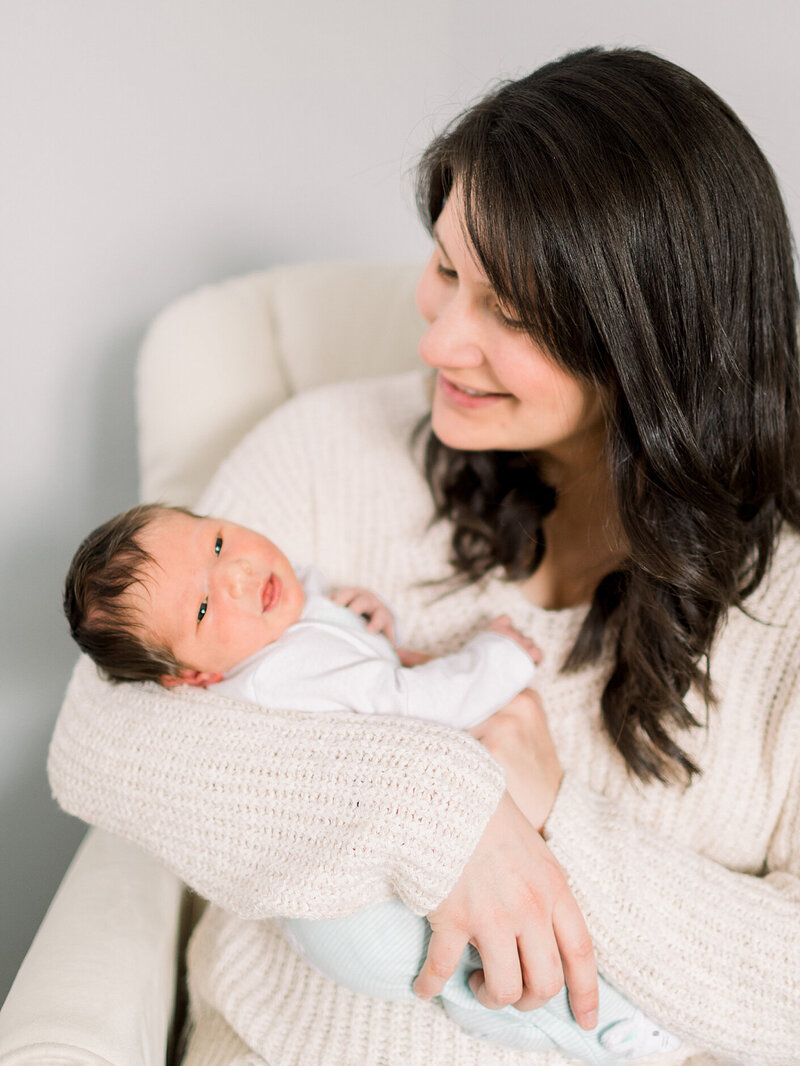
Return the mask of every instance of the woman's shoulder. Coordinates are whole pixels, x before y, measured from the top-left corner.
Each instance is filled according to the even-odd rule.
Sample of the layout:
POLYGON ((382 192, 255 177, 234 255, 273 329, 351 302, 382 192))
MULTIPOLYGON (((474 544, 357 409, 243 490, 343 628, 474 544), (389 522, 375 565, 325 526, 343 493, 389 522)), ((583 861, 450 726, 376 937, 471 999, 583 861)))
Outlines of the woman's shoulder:
POLYGON ((796 570, 800 564, 800 530, 788 524, 784 523, 777 540, 773 566, 773 570, 777 567, 780 572, 784 570, 796 570))
POLYGON ((745 604, 746 609, 759 616, 766 615, 764 620, 789 625, 800 629, 800 531, 785 523, 776 542, 771 563, 762 582, 745 604))
POLYGON ((728 664, 725 669, 740 670, 744 661, 752 662, 752 670, 759 671, 766 668, 796 675, 800 672, 800 532, 785 524, 778 537, 769 567, 759 585, 740 605, 729 610, 718 635, 713 657, 718 671, 723 661, 728 664))

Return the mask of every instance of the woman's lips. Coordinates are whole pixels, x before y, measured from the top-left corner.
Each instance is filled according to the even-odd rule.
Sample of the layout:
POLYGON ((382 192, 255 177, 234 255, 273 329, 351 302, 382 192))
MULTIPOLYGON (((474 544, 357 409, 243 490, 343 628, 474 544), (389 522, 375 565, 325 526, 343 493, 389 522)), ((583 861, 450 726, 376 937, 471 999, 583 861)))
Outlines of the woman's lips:
POLYGON ((477 390, 470 392, 452 382, 439 372, 437 379, 437 385, 445 399, 461 407, 468 408, 479 408, 495 404, 506 398, 508 394, 502 393, 484 393, 476 394, 477 390))
POLYGON ((262 602, 262 612, 268 611, 274 608, 278 603, 280 599, 282 590, 282 583, 277 575, 272 574, 263 586, 261 598, 262 602))

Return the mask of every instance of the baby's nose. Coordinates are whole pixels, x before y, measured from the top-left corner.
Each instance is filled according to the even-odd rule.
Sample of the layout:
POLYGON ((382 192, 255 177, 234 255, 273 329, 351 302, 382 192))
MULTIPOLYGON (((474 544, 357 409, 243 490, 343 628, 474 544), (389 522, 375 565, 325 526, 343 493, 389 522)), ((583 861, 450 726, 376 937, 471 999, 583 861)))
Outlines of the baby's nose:
POLYGON ((231 598, 236 599, 241 598, 247 587, 251 571, 250 567, 246 560, 231 560, 228 564, 223 573, 223 579, 226 590, 231 598))

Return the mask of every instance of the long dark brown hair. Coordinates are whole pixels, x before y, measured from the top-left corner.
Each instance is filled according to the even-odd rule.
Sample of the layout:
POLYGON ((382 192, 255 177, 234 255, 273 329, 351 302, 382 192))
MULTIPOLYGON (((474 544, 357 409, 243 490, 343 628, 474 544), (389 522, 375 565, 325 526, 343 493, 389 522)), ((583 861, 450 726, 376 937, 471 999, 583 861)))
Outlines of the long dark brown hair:
MULTIPOLYGON (((607 460, 628 553, 625 565, 602 580, 565 670, 597 660, 607 633, 614 633, 615 663, 601 700, 606 729, 631 770, 642 779, 690 779, 697 769, 679 744, 679 732, 699 724, 683 701, 692 687, 713 704, 707 654, 729 607, 741 605, 765 577, 783 520, 800 527, 800 361, 797 336, 798 304, 789 225, 772 170, 742 123, 720 98, 689 72, 643 51, 591 49, 566 56, 520 80, 504 84, 456 120, 426 150, 418 172, 418 202, 424 221, 431 230, 456 182, 462 198, 466 231, 487 277, 501 300, 566 370, 599 390, 608 430, 607 460)), ((546 549, 541 519, 557 504, 556 492, 541 479, 528 456, 510 452, 464 452, 445 447, 430 431, 425 461, 438 515, 453 521, 452 562, 471 581, 499 564, 511 580, 534 572, 546 549)))

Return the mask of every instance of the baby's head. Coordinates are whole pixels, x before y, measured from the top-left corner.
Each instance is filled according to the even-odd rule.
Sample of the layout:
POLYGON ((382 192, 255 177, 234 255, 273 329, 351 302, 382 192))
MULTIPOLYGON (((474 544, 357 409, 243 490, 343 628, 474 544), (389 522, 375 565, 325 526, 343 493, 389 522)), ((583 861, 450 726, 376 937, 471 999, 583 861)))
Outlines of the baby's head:
POLYGON ((302 615, 304 591, 285 555, 268 539, 250 529, 222 520, 198 516, 185 510, 145 504, 127 511, 96 529, 81 545, 72 562, 65 584, 64 607, 74 640, 112 680, 154 680, 168 686, 179 684, 207 685, 278 637, 302 615))

